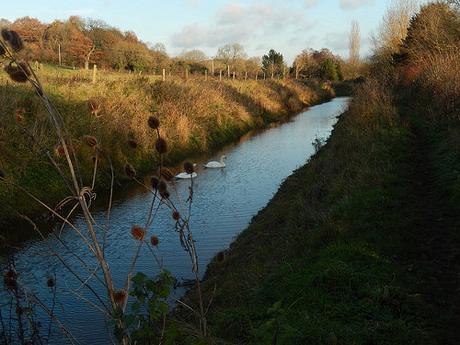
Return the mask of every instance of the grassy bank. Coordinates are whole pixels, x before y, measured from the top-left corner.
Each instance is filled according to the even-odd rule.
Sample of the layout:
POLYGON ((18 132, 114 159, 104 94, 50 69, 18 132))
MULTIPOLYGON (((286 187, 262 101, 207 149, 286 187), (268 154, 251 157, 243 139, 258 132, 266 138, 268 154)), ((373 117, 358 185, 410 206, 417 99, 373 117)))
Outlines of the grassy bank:
MULTIPOLYGON (((369 82, 359 90, 347 112, 341 116, 328 143, 304 166, 287 179, 268 206, 255 217, 248 229, 244 231, 223 255, 218 255, 208 268, 204 282, 207 300, 213 298, 208 320, 211 336, 205 343, 224 341, 236 344, 455 344, 460 340, 454 325, 459 324, 458 302, 458 251, 459 245, 457 208, 458 180, 452 170, 459 162, 459 152, 450 149, 453 137, 427 126, 429 117, 423 115, 423 105, 412 104, 411 111, 374 82, 369 82)), ((183 309, 179 314, 179 324, 193 322, 183 309)), ((185 299, 193 299, 193 290, 185 299)))
MULTIPOLYGON (((72 138, 82 165, 82 169, 89 183, 92 172, 92 152, 81 142, 82 135, 94 135, 98 140, 103 151, 110 156, 115 167, 117 184, 124 180, 123 166, 130 162, 141 174, 155 169, 156 164, 153 152, 154 139, 147 128, 147 118, 157 113, 162 124, 162 135, 168 142, 170 149, 166 157, 167 163, 172 164, 193 155, 214 150, 235 139, 252 129, 264 127, 271 122, 284 120, 308 106, 330 98, 332 93, 314 85, 307 86, 290 80, 242 81, 224 81, 195 79, 160 82, 153 77, 100 72, 103 77, 94 85, 83 72, 57 69, 45 66, 39 73, 47 90, 63 116, 72 138), (136 141, 137 149, 130 147, 128 141, 136 141)), ((59 148, 47 121, 44 107, 28 85, 13 84, 2 71, 0 77, 0 113, 4 120, 0 129, 1 155, 1 168, 11 181, 26 188, 41 199, 53 206, 66 195, 64 187, 45 155, 48 151, 59 161, 59 148)), ((0 209, 0 225, 3 235, 18 233, 9 226, 17 220, 17 212, 32 215, 44 210, 10 185, 2 183, 0 187, 0 198, 2 202, 0 209)), ((108 187, 108 166, 102 166, 97 185, 99 192, 108 187)))

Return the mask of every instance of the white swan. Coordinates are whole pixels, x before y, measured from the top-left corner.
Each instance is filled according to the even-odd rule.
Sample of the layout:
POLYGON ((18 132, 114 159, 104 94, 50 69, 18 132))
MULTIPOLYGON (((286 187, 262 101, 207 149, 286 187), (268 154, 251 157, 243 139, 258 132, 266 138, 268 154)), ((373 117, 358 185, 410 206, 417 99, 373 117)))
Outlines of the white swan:
POLYGON ((174 177, 177 179, 189 179, 197 177, 197 173, 195 172, 194 172, 191 174, 185 173, 187 172, 183 172, 178 174, 174 177))
POLYGON ((223 155, 218 163, 218 161, 211 161, 205 164, 204 167, 207 168, 222 168, 226 167, 226 165, 224 161, 227 157, 224 155, 223 155))
MULTIPOLYGON (((192 174, 190 174, 186 172, 181 172, 174 177, 177 179, 189 179, 197 177, 197 173, 196 172, 192 172, 192 174)), ((196 163, 195 164, 194 162, 193 167, 196 167, 196 163)))

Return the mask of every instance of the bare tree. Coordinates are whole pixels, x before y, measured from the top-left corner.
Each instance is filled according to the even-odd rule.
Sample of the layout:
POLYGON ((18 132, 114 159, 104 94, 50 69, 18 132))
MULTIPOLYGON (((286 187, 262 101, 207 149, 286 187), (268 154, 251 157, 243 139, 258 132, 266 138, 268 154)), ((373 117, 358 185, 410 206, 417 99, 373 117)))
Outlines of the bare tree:
POLYGON ((83 25, 84 31, 87 36, 91 41, 92 43, 89 50, 86 52, 84 65, 86 70, 88 70, 91 57, 96 50, 101 48, 102 43, 105 31, 109 27, 106 23, 100 20, 92 19, 87 19, 83 25))
POLYGON ((149 45, 149 47, 152 51, 161 53, 166 55, 167 53, 166 47, 164 43, 158 42, 152 45, 149 45))
POLYGON ((446 0, 447 3, 455 7, 460 10, 460 0, 446 0))
POLYGON ((351 30, 349 38, 349 61, 352 66, 356 66, 359 64, 360 56, 360 47, 361 39, 359 23, 355 20, 353 20, 351 26, 351 30))
POLYGON ((0 18, 0 29, 5 27, 9 27, 11 24, 12 23, 8 21, 8 20, 4 18, 0 18))
POLYGON ((259 57, 251 57, 245 61, 245 69, 251 76, 255 76, 258 75, 261 70, 261 58, 259 57))
POLYGON ((180 55, 179 57, 187 61, 189 61, 198 62, 207 60, 207 58, 206 54, 202 51, 197 49, 192 49, 194 50, 183 51, 180 55))
POLYGON ((225 65, 227 69, 227 73, 229 78, 230 72, 230 67, 235 65, 238 62, 247 57, 244 48, 241 44, 237 43, 227 44, 219 48, 217 52, 216 58, 222 61, 225 65))
POLYGON ((400 46, 407 35, 407 31, 412 17, 418 8, 418 0, 392 0, 380 26, 377 37, 374 37, 374 45, 377 50, 384 50, 390 53, 398 52, 400 46))

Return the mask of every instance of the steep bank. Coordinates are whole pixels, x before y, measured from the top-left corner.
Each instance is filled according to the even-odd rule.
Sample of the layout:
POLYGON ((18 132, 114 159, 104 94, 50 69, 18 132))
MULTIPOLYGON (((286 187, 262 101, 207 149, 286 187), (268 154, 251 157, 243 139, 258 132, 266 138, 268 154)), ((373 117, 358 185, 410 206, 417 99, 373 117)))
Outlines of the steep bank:
MULTIPOLYGON (((308 106, 330 98, 332 93, 314 85, 308 86, 288 80, 238 81, 197 80, 160 82, 138 76, 123 76, 115 80, 108 79, 92 84, 69 71, 61 74, 59 70, 47 69, 41 72, 47 89, 63 115, 78 151, 84 173, 89 182, 92 171, 92 152, 85 147, 80 138, 84 135, 95 135, 102 148, 111 158, 115 167, 117 184, 124 180, 123 166, 130 162, 141 174, 155 169, 156 164, 153 149, 154 140, 147 126, 147 118, 153 113, 158 115, 162 124, 162 135, 167 139, 170 149, 166 162, 172 164, 190 156, 216 149, 240 137, 251 129, 262 128, 271 122, 284 120, 308 106), (136 149, 131 148, 128 141, 134 141, 138 144, 136 149)), ((45 153, 50 152, 60 161, 56 138, 50 130, 44 108, 27 85, 12 84, 2 74, 0 89, 1 112, 4 119, 0 132, 1 150, 1 169, 13 182, 24 187, 53 206, 65 196, 65 190, 57 174, 46 160, 45 153)), ((0 210, 0 223, 3 235, 14 235, 17 231, 9 226, 17 221, 16 211, 30 215, 39 213, 43 210, 28 198, 7 184, 1 183, 0 196, 2 203, 0 210)), ((97 191, 101 192, 108 187, 108 165, 103 163, 98 178, 97 191)))
MULTIPOLYGON (((449 178, 445 174, 458 164, 458 154, 452 159, 453 150, 447 149, 447 139, 437 141, 419 108, 421 118, 413 117, 414 107, 409 111, 374 83, 368 83, 356 95, 348 112, 342 115, 329 141, 311 161, 288 178, 269 205, 256 216, 247 230, 242 233, 224 255, 220 255, 209 265, 205 280, 206 300, 213 299, 209 314, 209 328, 214 340, 222 339, 237 344, 457 344, 459 339, 455 326, 458 322, 458 258, 459 238, 455 229, 459 219, 453 207, 458 183, 451 174, 449 178), (451 191, 449 196, 442 191, 446 188, 451 191)), ((193 318, 182 310, 179 314, 179 321, 192 322, 193 318)), ((193 290, 186 298, 194 298, 193 290)))

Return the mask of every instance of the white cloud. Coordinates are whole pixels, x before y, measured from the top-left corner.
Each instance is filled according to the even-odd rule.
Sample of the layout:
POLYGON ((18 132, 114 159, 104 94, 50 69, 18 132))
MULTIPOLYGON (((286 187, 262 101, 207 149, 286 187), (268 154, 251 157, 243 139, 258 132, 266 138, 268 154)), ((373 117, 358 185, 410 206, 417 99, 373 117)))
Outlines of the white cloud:
POLYGON ((340 7, 343 9, 354 9, 363 6, 368 5, 374 3, 374 0, 340 0, 340 7))
POLYGON ((259 3, 254 3, 247 5, 239 3, 230 3, 221 8, 216 15, 215 20, 208 24, 195 23, 184 26, 181 31, 174 33, 171 40, 174 47, 187 49, 205 47, 210 48, 214 48, 227 43, 237 42, 243 44, 253 41, 264 40, 269 36, 273 38, 279 34, 300 27, 306 28, 306 24, 302 14, 288 9, 282 6, 277 6, 259 3))
POLYGON ((315 6, 318 2, 317 0, 305 0, 306 5, 307 7, 311 7, 315 6))
POLYGON ((243 42, 247 40, 251 33, 241 27, 239 28, 236 27, 231 30, 227 30, 226 28, 217 26, 209 27, 196 23, 185 26, 180 32, 176 32, 172 37, 172 44, 176 47, 189 49, 190 48, 206 47, 211 48, 216 47, 224 43, 243 42))

